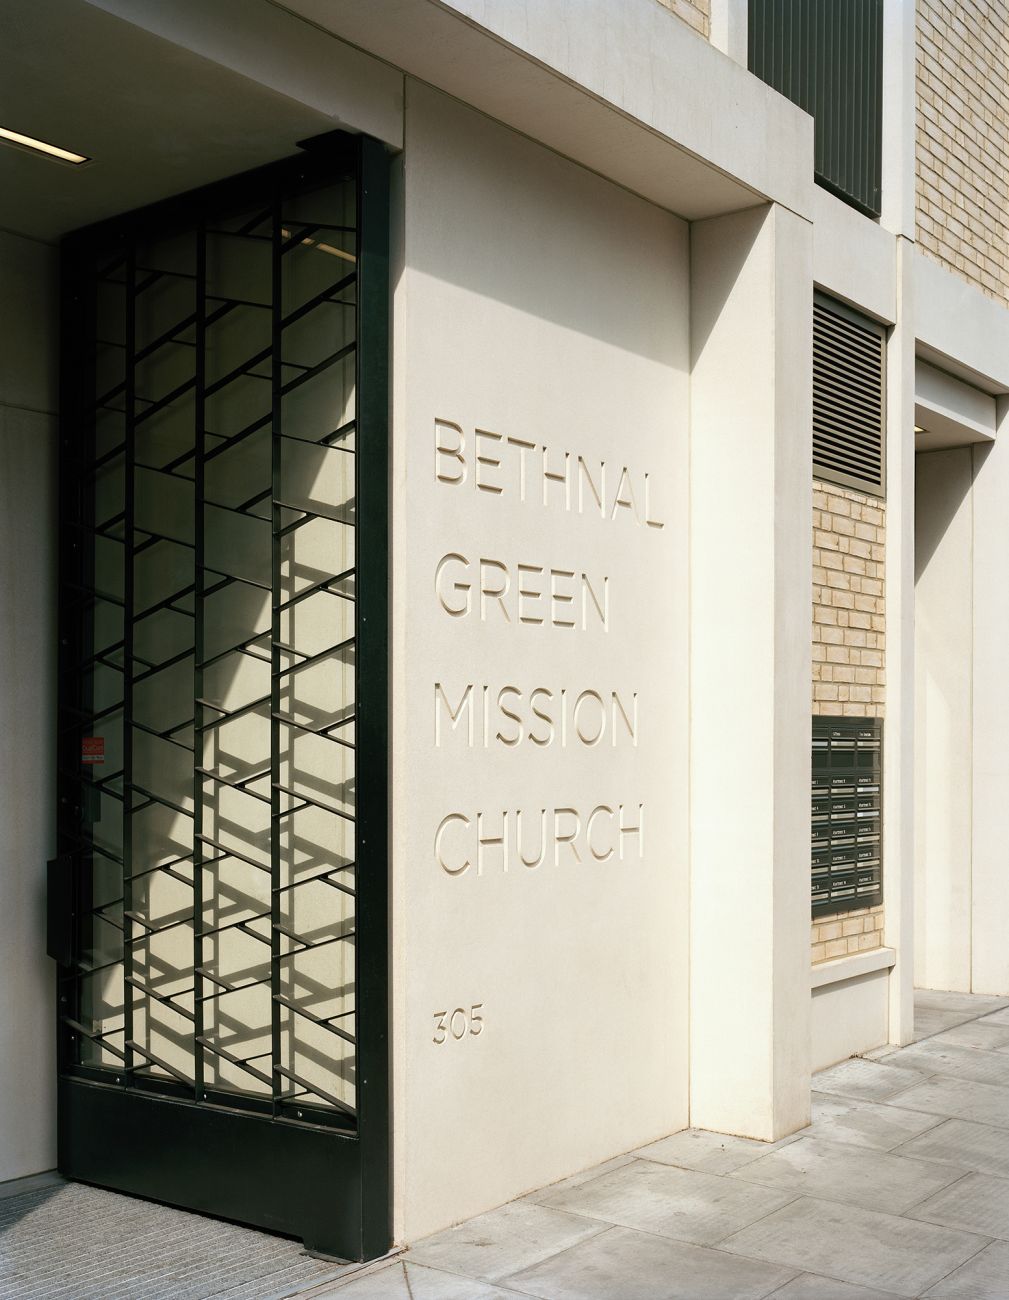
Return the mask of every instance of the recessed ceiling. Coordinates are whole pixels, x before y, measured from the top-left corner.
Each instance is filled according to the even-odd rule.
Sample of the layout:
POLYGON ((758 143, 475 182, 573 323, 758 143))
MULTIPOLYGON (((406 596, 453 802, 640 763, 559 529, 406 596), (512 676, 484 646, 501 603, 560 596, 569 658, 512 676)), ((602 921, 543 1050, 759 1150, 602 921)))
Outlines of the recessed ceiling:
POLYGON ((0 125, 84 155, 93 160, 76 168, 0 141, 0 228, 51 242, 73 229, 296 152, 296 141, 334 127, 327 114, 282 95, 79 0, 2 0, 0 7, 0 125))
POLYGON ((927 362, 918 356, 915 367, 915 451, 931 451, 994 441, 997 427, 996 398, 927 362))

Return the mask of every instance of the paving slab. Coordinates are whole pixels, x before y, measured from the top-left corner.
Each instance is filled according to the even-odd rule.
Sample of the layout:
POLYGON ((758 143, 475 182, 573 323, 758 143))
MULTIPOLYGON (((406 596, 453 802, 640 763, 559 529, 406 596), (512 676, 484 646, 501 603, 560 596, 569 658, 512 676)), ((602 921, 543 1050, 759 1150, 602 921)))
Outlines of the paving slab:
POLYGON ((989 1023, 982 1019, 969 1021, 943 1031, 935 1037, 935 1042, 965 1047, 970 1047, 993 1052, 1009 1052, 1009 1023, 1003 1024, 989 1023))
POLYGON ((1007 1078, 1004 1054, 946 1043, 937 1036, 898 1050, 879 1068, 898 1068, 916 1070, 926 1075, 943 1074, 959 1079, 1003 1085, 1007 1078))
POLYGON ((899 1153, 956 1166, 960 1168, 1009 1178, 1009 1130, 959 1119, 951 1119, 898 1148, 899 1153))
POLYGON ((918 1041, 932 1036, 940 1032, 970 1021, 976 1013, 945 1011, 934 1008, 916 1006, 914 1014, 914 1040, 918 1041))
POLYGON ((706 1173, 640 1160, 576 1188, 544 1199, 543 1204, 591 1219, 702 1245, 711 1244, 787 1203, 795 1195, 706 1173))
POLYGON ((510 1300, 516 1294, 498 1287, 477 1282, 472 1279, 419 1265, 397 1261, 390 1265, 342 1285, 337 1289, 314 1291, 305 1296, 303 1300, 510 1300))
POLYGON ((948 1011, 964 1012, 973 1017, 1001 1008, 1009 1007, 1009 997, 958 992, 915 989, 915 1008, 932 1008, 948 1011))
POLYGON ((721 1242, 720 1249, 820 1274, 859 1285, 913 1297, 942 1278, 977 1253, 988 1242, 985 1237, 838 1203, 802 1198, 721 1242))
POLYGON ((881 1150, 889 1150, 942 1122, 940 1117, 901 1107, 895 1102, 883 1104, 823 1093, 813 1092, 811 1100, 813 1123, 801 1135, 881 1150))
POLYGON ((980 1252, 973 1258, 925 1293, 930 1300, 1005 1300, 1009 1293, 1009 1246, 1003 1242, 996 1242, 980 1252))
POLYGON ((775 1291, 792 1276, 793 1270, 759 1261, 736 1258, 728 1254, 624 1228, 614 1229, 508 1278, 506 1283, 520 1293, 550 1300, 655 1300, 761 1300, 775 1291))
POLYGON ((524 1201, 517 1201, 476 1217, 458 1226, 424 1239, 410 1249, 410 1261, 495 1283, 508 1274, 530 1266, 606 1228, 600 1222, 524 1201))
POLYGON ((1009 1180, 978 1173, 971 1173, 907 1212, 909 1217, 950 1227, 964 1228, 990 1237, 1009 1240, 1009 1180))
POLYGON ((518 1199, 540 1205, 544 1198, 558 1192, 575 1188, 602 1175, 602 1174, 629 1164, 636 1158, 636 1153, 626 1153, 599 1165, 593 1166, 567 1178, 533 1191, 518 1199))
POLYGON ((774 1293, 771 1300, 891 1300, 895 1293, 866 1288, 808 1273, 804 1273, 774 1293))
POLYGON ((899 1092, 924 1081, 931 1074, 929 1070, 902 1068, 890 1063, 893 1057, 888 1057, 883 1061, 870 1061, 858 1058, 852 1058, 814 1075, 814 1086, 818 1092, 837 1094, 872 1101, 885 1101, 899 1092))
POLYGON ((718 1174, 730 1173, 746 1164, 795 1141, 799 1135, 792 1135, 774 1143, 769 1143, 697 1129, 688 1129, 639 1149, 634 1154, 640 1158, 703 1172, 718 1174))
POLYGON ((861 1147, 805 1138, 738 1170, 732 1178, 758 1182, 786 1192, 898 1213, 930 1196, 963 1175, 955 1168, 861 1147))
POLYGON ((987 1025, 993 1024, 1003 1026, 1009 1025, 1009 1008, 987 1014, 980 1019, 979 1023, 987 1025))
POLYGON ((894 1099, 894 1106, 949 1117, 963 1118, 1000 1127, 1009 1127, 1009 1087, 957 1079, 951 1076, 936 1075, 919 1085, 897 1095, 894 1099))

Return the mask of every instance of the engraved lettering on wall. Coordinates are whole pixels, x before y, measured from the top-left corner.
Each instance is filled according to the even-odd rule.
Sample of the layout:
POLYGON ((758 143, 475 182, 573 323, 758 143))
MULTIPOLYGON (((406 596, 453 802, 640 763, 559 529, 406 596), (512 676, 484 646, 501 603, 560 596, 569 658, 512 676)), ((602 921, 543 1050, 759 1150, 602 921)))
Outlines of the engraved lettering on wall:
POLYGON ((618 803, 615 807, 600 803, 586 812, 574 806, 558 806, 551 809, 460 812, 451 812, 441 820, 434 836, 434 856, 441 869, 450 876, 524 873, 548 864, 554 867, 581 867, 593 863, 644 861, 645 805, 618 803))
POLYGON ((608 632, 610 624, 609 576, 602 574, 523 563, 513 564, 494 558, 470 558, 458 552, 448 552, 437 561, 434 580, 436 598, 443 611, 453 618, 473 617, 485 622, 522 625, 542 625, 585 631, 599 627, 608 632))
POLYGON ((434 421, 435 478, 439 482, 494 495, 502 499, 571 513, 595 515, 604 520, 627 519, 638 526, 660 529, 665 526, 658 507, 659 494, 652 476, 639 468, 592 458, 536 440, 478 427, 467 432, 460 423, 438 417, 434 421))
POLYGON ((511 684, 499 686, 471 683, 455 685, 438 681, 434 687, 434 742, 436 747, 514 748, 530 744, 541 748, 579 746, 637 747, 639 731, 638 692, 629 690, 585 688, 579 690, 538 685, 530 690, 511 684))

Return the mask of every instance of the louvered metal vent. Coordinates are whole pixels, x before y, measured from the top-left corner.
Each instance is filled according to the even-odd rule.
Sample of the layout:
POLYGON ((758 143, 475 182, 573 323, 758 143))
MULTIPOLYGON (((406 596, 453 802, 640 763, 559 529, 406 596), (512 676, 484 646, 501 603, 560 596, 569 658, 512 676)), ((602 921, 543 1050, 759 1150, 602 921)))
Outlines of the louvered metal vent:
POLYGON ((830 299, 817 295, 814 304, 813 359, 813 467, 818 477, 875 495, 884 496, 884 339, 882 327, 830 299))
POLYGON ((813 916, 872 906, 882 902, 882 764, 883 722, 876 718, 812 718, 812 859, 811 898, 813 916))

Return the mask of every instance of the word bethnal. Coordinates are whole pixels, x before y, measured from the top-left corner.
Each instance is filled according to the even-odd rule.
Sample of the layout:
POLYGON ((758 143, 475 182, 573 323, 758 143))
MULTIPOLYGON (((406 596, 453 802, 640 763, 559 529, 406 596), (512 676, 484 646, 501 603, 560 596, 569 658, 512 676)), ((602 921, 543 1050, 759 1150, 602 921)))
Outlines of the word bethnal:
POLYGON ((605 520, 627 519, 640 526, 661 529, 665 524, 656 514, 652 498, 652 484, 648 473, 631 471, 627 466, 586 457, 529 440, 477 428, 468 435, 458 423, 436 418, 434 422, 435 474, 437 481, 452 486, 471 485, 475 490, 579 514, 595 515, 605 520))

